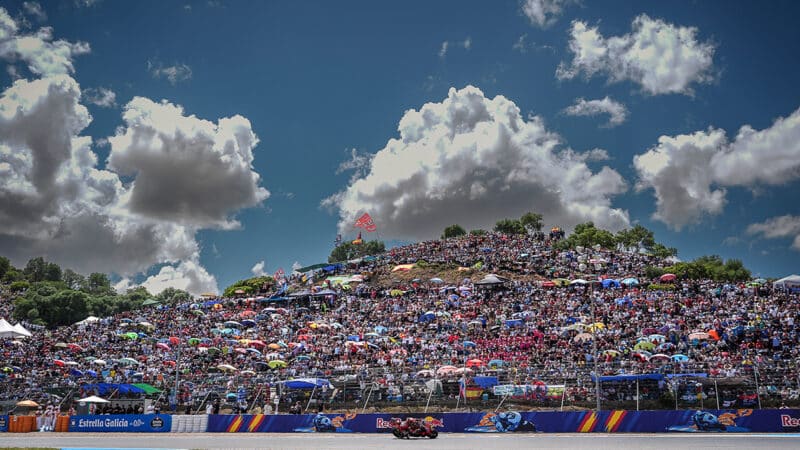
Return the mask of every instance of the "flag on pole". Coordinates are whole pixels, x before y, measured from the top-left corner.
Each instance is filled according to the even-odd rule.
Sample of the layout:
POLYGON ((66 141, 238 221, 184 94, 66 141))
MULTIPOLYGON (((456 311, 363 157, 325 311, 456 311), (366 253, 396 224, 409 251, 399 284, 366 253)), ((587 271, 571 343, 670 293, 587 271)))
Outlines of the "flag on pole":
POLYGON ((352 242, 353 245, 359 245, 363 243, 361 232, 359 232, 358 237, 354 240, 352 242))
POLYGON ((283 269, 281 268, 279 268, 274 274, 274 279, 277 281, 281 280, 285 277, 285 273, 283 269))
POLYGON ((378 229, 371 217, 368 213, 364 213, 353 225, 357 228, 364 228, 368 232, 374 232, 378 229))

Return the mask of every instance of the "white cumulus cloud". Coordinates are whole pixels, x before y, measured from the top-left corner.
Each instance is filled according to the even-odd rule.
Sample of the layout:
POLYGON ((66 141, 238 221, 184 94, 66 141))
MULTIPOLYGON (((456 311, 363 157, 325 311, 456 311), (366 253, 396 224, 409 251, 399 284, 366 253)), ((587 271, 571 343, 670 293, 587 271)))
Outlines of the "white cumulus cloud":
POLYGON ((112 107, 116 106, 116 93, 108 88, 98 87, 100 88, 88 88, 83 91, 83 97, 86 102, 102 107, 112 107))
POLYGON ((198 227, 235 227, 237 223, 229 219, 229 215, 242 208, 255 206, 268 197, 270 192, 259 186, 260 175, 252 169, 253 151, 258 142, 248 119, 238 115, 220 119, 215 123, 184 114, 183 108, 165 101, 157 103, 147 98, 135 97, 125 106, 123 116, 124 124, 110 140, 109 167, 121 174, 135 176, 130 192, 129 206, 132 211, 147 216, 198 227))
POLYGON ((255 276, 263 276, 268 274, 265 270, 265 263, 263 260, 258 262, 251 268, 251 273, 255 276))
POLYGON ((651 95, 677 93, 692 94, 692 83, 706 83, 713 80, 713 57, 715 50, 713 43, 697 41, 697 28, 678 26, 642 14, 633 20, 631 33, 620 36, 604 37, 596 27, 591 27, 581 21, 572 21, 569 47, 573 55, 570 63, 561 62, 555 75, 561 79, 572 79, 582 74, 589 78, 598 74, 605 74, 611 82, 631 81, 640 85, 643 91, 651 95))
POLYGON ((151 294, 157 295, 165 289, 169 287, 184 290, 196 296, 208 292, 217 293, 217 283, 215 277, 207 272, 205 268, 195 259, 183 260, 177 265, 171 265, 163 266, 157 274, 147 278, 141 285, 147 289, 151 294))
POLYGON ((69 74, 74 72, 73 57, 87 53, 91 50, 89 44, 84 42, 73 43, 63 40, 54 40, 52 27, 43 27, 31 34, 20 34, 18 26, 5 9, 0 6, 0 58, 11 62, 20 61, 24 63, 32 73, 38 76, 46 76, 60 74, 69 74))
POLYGON ((634 165, 640 178, 636 187, 640 190, 653 188, 658 206, 654 218, 678 229, 688 224, 697 223, 705 215, 714 215, 722 212, 726 203, 726 188, 735 186, 750 188, 766 185, 778 185, 800 178, 800 120, 800 108, 785 118, 778 118, 771 127, 758 131, 747 125, 742 126, 732 141, 728 140, 723 130, 712 128, 694 133, 675 136, 660 136, 657 145, 642 154, 634 156, 634 165))
POLYGON ((216 124, 183 114, 179 107, 138 98, 129 104, 123 117, 125 125, 112 140, 111 158, 132 177, 124 183, 112 163, 105 169, 98 169, 98 157, 92 150, 92 139, 81 135, 93 118, 81 103, 81 88, 69 75, 56 75, 34 80, 17 80, 0 95, 0 250, 19 267, 32 257, 40 256, 82 273, 95 272, 115 273, 130 281, 155 264, 169 264, 147 282, 148 289, 155 290, 168 285, 188 290, 194 294, 216 290, 216 280, 199 264, 199 246, 195 235, 201 228, 233 226, 232 216, 239 209, 254 205, 266 198, 267 192, 257 185, 260 177, 251 170, 252 150, 257 142, 248 120, 240 116, 219 120, 216 124), (143 208, 136 203, 154 192, 139 188, 148 183, 159 191, 163 200, 143 208), (194 188, 206 197, 206 206, 191 192, 194 188), (180 174, 196 177, 197 186, 190 185, 180 174), (166 147, 176 155, 173 159, 165 157, 166 147), (226 205, 217 200, 217 194, 222 196, 226 205), (165 165, 163 172, 152 166, 165 165))
POLYGON ((182 81, 189 80, 192 76, 192 71, 190 67, 183 63, 176 63, 169 66, 165 66, 161 63, 148 61, 147 66, 148 70, 154 78, 166 78, 173 86, 182 81))
POLYGON ((615 230, 629 225, 628 212, 611 207, 612 198, 628 189, 619 173, 605 166, 594 174, 585 163, 586 156, 563 147, 560 136, 547 130, 541 117, 523 117, 515 103, 502 96, 488 98, 477 88, 470 86, 459 90, 451 88, 446 99, 437 103, 428 103, 418 110, 408 110, 399 121, 399 137, 390 139, 384 148, 376 153, 365 176, 355 179, 342 191, 324 200, 323 206, 338 207, 340 232, 349 230, 358 214, 368 211, 384 237, 422 239, 440 235, 443 228, 455 222, 467 228, 491 228, 499 218, 518 217, 529 210, 541 213, 547 222, 569 228, 578 223, 590 220, 602 227, 615 230))
POLYGON ((36 18, 37 20, 42 21, 47 20, 47 15, 39 2, 33 1, 24 1, 23 4, 23 8, 26 14, 36 18))
POLYGON ((796 250, 800 251, 800 216, 785 215, 768 219, 763 222, 749 225, 746 232, 751 235, 759 235, 768 239, 774 239, 790 237, 793 238, 792 248, 796 250))
POLYGON ((577 3, 572 0, 525 0, 522 6, 522 11, 528 18, 532 24, 542 28, 547 28, 557 21, 558 18, 563 12, 564 7, 571 3, 577 3))
POLYGON ((609 118, 606 127, 613 127, 621 124, 626 120, 628 112, 624 105, 607 96, 601 99, 587 100, 582 98, 576 99, 574 104, 564 109, 564 113, 571 116, 593 116, 603 114, 608 114, 609 118))

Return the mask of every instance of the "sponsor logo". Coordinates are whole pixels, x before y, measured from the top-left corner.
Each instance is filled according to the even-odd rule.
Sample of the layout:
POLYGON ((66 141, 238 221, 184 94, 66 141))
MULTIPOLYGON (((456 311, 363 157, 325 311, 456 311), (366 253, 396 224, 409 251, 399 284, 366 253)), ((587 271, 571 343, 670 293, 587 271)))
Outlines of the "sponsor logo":
POLYGON ((392 419, 387 420, 382 418, 377 418, 376 421, 376 428, 381 429, 386 429, 393 428, 392 421, 392 419))
POLYGON ((442 419, 438 419, 430 416, 426 416, 424 420, 428 424, 433 427, 444 427, 444 423, 442 419))
POLYGON ((156 417, 151 420, 150 425, 153 429, 161 428, 165 425, 163 421, 160 417, 156 417))
POLYGON ((781 420, 781 425, 784 427, 800 427, 800 418, 796 418, 792 417, 791 416, 786 414, 783 414, 780 416, 781 420))
POLYGON ((0 428, 5 428, 7 425, 6 417, 0 417, 0 428))

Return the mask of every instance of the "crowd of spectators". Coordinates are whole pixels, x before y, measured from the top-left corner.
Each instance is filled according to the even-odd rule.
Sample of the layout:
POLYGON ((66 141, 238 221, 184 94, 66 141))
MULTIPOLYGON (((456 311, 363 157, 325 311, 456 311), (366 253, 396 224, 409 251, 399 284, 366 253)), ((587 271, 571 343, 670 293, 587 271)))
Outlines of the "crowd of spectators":
MULTIPOLYGON (((4 366, 0 368, 0 400, 44 399, 56 388, 78 396, 96 394, 89 385, 100 383, 147 383, 167 391, 180 379, 180 394, 170 402, 177 405, 201 405, 245 389, 244 404, 271 403, 270 396, 285 395, 289 406, 297 399, 275 388, 284 380, 299 377, 317 377, 348 382, 360 387, 359 399, 379 385, 381 395, 424 395, 414 383, 435 378, 468 380, 481 375, 494 375, 512 385, 576 380, 567 390, 575 401, 593 396, 587 373, 598 369, 602 375, 699 371, 716 378, 754 377, 757 370, 764 385, 786 395, 800 384, 798 361, 800 294, 770 289, 769 285, 715 283, 709 280, 675 280, 669 288, 649 289, 645 268, 670 264, 639 251, 592 248, 557 251, 548 235, 514 236, 489 233, 423 242, 393 249, 376 259, 288 277, 282 294, 243 298, 204 298, 177 305, 157 305, 99 320, 51 330, 33 330, 33 337, 23 340, 1 339, 4 366), (328 275, 364 275, 344 285, 325 282, 328 275), (410 268, 409 272, 391 272, 398 265, 422 262, 428 270, 410 268), (503 274, 500 283, 482 284, 481 280, 489 273, 503 274), (429 275, 433 266, 443 269, 441 277, 429 275), (622 284, 602 280, 629 280, 622 284), (309 289, 305 296, 291 294, 309 289)), ((0 299, 0 316, 11 317, 11 300, 0 299)), ((611 398, 624 391, 612 386, 603 395, 611 398)), ((334 392, 319 392, 330 400, 334 392)))

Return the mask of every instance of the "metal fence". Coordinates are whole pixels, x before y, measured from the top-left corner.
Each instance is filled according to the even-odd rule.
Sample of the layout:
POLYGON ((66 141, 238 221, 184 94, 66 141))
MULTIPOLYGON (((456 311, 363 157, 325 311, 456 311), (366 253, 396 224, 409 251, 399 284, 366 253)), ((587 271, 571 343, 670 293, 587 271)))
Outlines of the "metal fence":
MULTIPOLYGON (((207 404, 219 399, 221 410, 236 412, 241 404, 248 412, 263 410, 266 404, 282 413, 299 402, 303 411, 341 411, 368 412, 394 409, 425 412, 495 410, 506 408, 527 409, 594 409, 598 407, 596 392, 600 392, 599 409, 643 409, 763 408, 800 405, 800 381, 796 361, 777 361, 765 364, 728 367, 698 363, 666 363, 646 370, 615 362, 601 362, 596 366, 601 379, 594 378, 594 365, 571 367, 509 365, 492 369, 484 367, 443 372, 441 367, 423 368, 415 367, 377 366, 296 373, 292 376, 285 371, 256 372, 253 376, 234 373, 199 374, 180 374, 178 402, 174 397, 175 375, 168 373, 153 380, 136 378, 112 380, 118 382, 148 382, 164 391, 159 394, 151 394, 148 401, 162 403, 161 411, 204 412, 207 404), (309 389, 289 389, 281 382, 294 377, 320 377, 330 381, 330 387, 309 389)), ((80 387, 97 380, 53 378, 35 380, 19 377, 0 380, 0 399, 11 405, 17 400, 30 398, 53 402, 67 409, 78 396, 91 394, 80 387)), ((112 402, 129 403, 131 399, 144 400, 140 394, 106 393, 112 402)))

